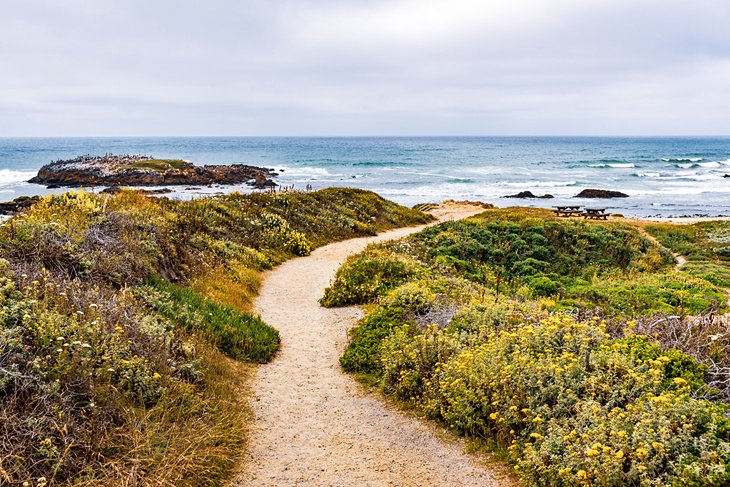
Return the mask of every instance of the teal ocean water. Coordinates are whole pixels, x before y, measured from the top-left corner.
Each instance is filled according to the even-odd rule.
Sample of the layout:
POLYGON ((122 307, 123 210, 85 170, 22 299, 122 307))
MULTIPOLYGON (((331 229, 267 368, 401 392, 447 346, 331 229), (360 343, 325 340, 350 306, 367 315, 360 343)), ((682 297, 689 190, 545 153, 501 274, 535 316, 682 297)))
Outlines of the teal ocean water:
MULTIPOLYGON (((515 205, 550 206, 566 201, 607 207, 628 216, 730 216, 730 176, 730 137, 664 137, 660 138, 576 137, 167 137, 141 137, 137 138, 0 138, 0 200, 9 200, 21 195, 43 194, 54 191, 26 182, 43 164, 84 154, 143 154, 164 158, 182 158, 198 164, 219 164, 242 163, 273 168, 281 173, 276 182, 302 189, 306 187, 349 186, 373 190, 392 200, 409 205, 446 199, 475 199, 503 206, 515 205), (586 188, 612 189, 628 193, 630 198, 599 201, 573 200, 573 196, 586 188), (514 200, 501 197, 526 190, 556 196, 551 200, 514 200)), ((177 192, 178 197, 186 197, 245 188, 215 187, 177 192)))

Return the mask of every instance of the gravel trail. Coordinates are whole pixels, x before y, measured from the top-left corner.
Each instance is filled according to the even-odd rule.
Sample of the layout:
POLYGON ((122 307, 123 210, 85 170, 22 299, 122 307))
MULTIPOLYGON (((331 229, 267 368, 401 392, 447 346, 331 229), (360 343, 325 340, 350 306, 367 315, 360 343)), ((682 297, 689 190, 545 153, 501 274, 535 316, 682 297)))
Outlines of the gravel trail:
MULTIPOLYGON (((274 361, 259 368, 251 386, 253 392, 252 407, 255 417, 250 439, 246 467, 234 484, 240 486, 279 486, 302 485, 333 486, 500 486, 504 477, 479 462, 477 457, 465 454, 463 442, 444 438, 434 433, 434 426, 388 407, 342 372, 338 360, 347 342, 347 332, 363 315, 358 307, 324 309, 317 302, 339 266, 347 256, 361 251, 367 244, 402 237, 424 227, 411 227, 387 232, 375 237, 359 238, 333 244, 317 249, 309 256, 290 260, 266 274, 255 308, 265 321, 279 330, 282 338, 282 348, 274 361)), ((484 210, 474 206, 453 205, 436 208, 433 212, 441 221, 462 218, 484 210)))

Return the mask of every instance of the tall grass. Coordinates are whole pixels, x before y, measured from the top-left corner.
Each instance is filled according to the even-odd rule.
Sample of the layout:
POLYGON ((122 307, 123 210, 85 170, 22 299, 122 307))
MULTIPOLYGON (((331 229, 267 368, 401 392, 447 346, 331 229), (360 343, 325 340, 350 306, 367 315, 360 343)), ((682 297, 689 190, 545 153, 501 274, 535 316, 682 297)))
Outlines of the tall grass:
POLYGON ((180 329, 200 335, 219 350, 234 359, 263 363, 270 361, 279 348, 280 340, 278 331, 264 323, 259 317, 210 300, 190 288, 176 285, 161 279, 151 279, 148 286, 139 288, 140 294, 154 309, 172 322, 180 329))
POLYGON ((384 200, 373 193, 358 190, 338 189, 298 194, 236 194, 185 201, 150 198, 133 191, 101 196, 78 191, 48 196, 18 216, 0 224, 0 360, 0 484, 93 485, 223 485, 243 459, 248 413, 244 379, 252 364, 271 360, 279 345, 278 333, 248 311, 259 284, 259 272, 331 241, 374 233, 383 228, 427 222, 431 217, 384 200))

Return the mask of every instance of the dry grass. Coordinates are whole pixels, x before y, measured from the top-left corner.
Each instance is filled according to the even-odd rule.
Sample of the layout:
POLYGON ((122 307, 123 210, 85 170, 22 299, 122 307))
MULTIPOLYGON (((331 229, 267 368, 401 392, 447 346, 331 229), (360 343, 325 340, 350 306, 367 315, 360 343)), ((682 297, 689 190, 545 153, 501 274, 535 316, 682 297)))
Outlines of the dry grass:
POLYGON ((231 266, 217 266, 207 271, 201 272, 192 279, 189 286, 194 290, 217 303, 233 307, 246 312, 251 312, 254 299, 258 292, 260 285, 260 273, 255 270, 241 265, 235 264, 231 266))
MULTIPOLYGON (((203 346, 199 353, 206 368, 205 391, 208 401, 172 402, 163 401, 150 410, 128 409, 126 423, 138 427, 118 433, 117 440, 121 443, 131 445, 127 455, 103 465, 92 478, 84 479, 83 484, 98 487, 113 485, 134 487, 149 486, 175 486, 226 485, 224 479, 231 478, 241 465, 241 456, 247 437, 247 430, 252 420, 252 413, 245 399, 248 395, 248 385, 254 366, 227 358, 211 347, 203 346), (199 410, 191 419, 190 411, 199 408, 205 409, 201 415, 199 410)), ((185 397, 185 394, 172 394, 178 397, 185 397)))

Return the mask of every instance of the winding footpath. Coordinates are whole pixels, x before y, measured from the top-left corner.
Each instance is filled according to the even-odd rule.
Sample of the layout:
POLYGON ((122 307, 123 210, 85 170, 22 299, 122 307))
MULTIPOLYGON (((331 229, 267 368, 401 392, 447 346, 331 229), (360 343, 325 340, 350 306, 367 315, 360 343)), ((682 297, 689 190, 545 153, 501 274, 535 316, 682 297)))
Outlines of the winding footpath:
MULTIPOLYGON (((240 486, 280 486, 303 485, 332 486, 485 486, 502 485, 501 476, 465 453, 463 442, 436 436, 434 426, 388 407, 341 371, 338 360, 347 342, 347 332, 363 315, 358 307, 324 309, 317 303, 338 268, 347 257, 364 249, 367 244, 402 237, 422 229, 422 226, 393 230, 374 237, 354 239, 325 246, 314 251, 310 256, 291 260, 267 273, 255 307, 265 321, 279 330, 282 338, 281 350, 274 361, 259 368, 251 386, 253 393, 252 407, 255 417, 250 439, 246 467, 234 484, 240 486)), ((432 212, 441 221, 466 217, 484 210, 475 206, 458 205, 438 208, 432 212)))

